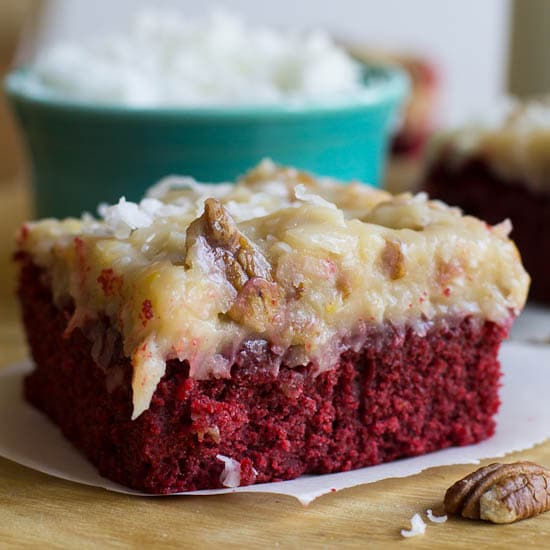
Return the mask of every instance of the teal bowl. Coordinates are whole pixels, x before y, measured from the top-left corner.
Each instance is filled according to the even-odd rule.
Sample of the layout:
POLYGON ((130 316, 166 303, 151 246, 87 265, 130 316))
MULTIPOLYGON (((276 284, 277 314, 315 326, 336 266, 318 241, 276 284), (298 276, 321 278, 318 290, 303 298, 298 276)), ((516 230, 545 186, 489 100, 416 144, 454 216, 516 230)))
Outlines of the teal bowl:
POLYGON ((364 90, 356 96, 326 103, 196 108, 143 108, 87 103, 61 98, 31 85, 32 72, 24 68, 13 71, 5 80, 5 89, 22 128, 30 155, 35 202, 35 215, 39 217, 79 215, 83 211, 95 212, 98 202, 116 202, 120 196, 137 201, 147 188, 162 177, 172 174, 189 175, 203 182, 231 181, 266 157, 283 164, 292 165, 319 175, 348 180, 354 179, 379 185, 383 172, 389 139, 398 109, 408 91, 408 79, 399 69, 388 67, 364 67, 364 90))

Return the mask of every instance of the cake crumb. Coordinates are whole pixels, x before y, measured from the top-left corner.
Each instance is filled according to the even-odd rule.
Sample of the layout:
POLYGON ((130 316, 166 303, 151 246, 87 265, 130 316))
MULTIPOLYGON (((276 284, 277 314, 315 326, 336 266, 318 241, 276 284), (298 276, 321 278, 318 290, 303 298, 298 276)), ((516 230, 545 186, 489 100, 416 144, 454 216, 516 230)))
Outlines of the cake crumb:
POLYGON ((430 508, 426 510, 426 515, 429 520, 430 521, 434 523, 443 523, 447 521, 448 517, 446 514, 441 516, 435 516, 430 508))
POLYGON ((416 513, 412 517, 410 521, 411 525, 411 530, 401 529, 401 535, 406 538, 413 537, 419 535, 424 535, 426 528, 426 524, 421 518, 420 514, 416 513))

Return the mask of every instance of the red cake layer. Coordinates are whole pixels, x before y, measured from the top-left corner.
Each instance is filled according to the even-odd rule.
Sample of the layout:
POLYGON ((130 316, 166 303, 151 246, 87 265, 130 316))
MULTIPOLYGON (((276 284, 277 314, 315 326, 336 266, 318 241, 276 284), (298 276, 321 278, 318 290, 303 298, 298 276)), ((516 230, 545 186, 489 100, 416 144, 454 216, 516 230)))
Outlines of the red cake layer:
POLYGON ((511 236, 520 250, 524 266, 531 276, 530 298, 543 302, 550 303, 550 193, 535 192, 522 181, 504 181, 495 174, 483 159, 476 158, 464 163, 460 169, 450 166, 445 159, 433 166, 427 176, 424 186, 430 197, 440 199, 451 205, 459 206, 465 213, 481 218, 492 224, 496 224, 508 218, 512 221, 513 229, 511 236))
MULTIPOLYGON (((370 332, 361 351, 343 353, 337 368, 314 377, 311 367, 288 368, 283 364, 277 371, 275 357, 264 341, 245 344, 233 366, 230 379, 199 381, 188 378, 188 364, 175 360, 167 362, 167 370, 156 391, 149 409, 132 422, 131 365, 121 352, 120 342, 115 342, 108 366, 98 367, 91 357, 91 344, 82 330, 74 330, 69 337, 62 337, 71 311, 57 310, 37 268, 28 263, 22 269, 19 292, 29 341, 37 367, 25 382, 26 398, 59 425, 65 436, 95 464, 102 475, 130 487, 152 493, 165 493, 220 487, 223 464, 215 455, 222 454, 241 462, 241 485, 294 478, 304 474, 342 471, 429 452, 447 447, 474 443, 492 435, 495 428, 493 417, 499 407, 498 390, 500 371, 496 352, 508 329, 489 322, 481 324, 467 317, 437 324, 423 336, 387 325, 370 332)), ((86 328, 96 332, 100 326, 86 328)))

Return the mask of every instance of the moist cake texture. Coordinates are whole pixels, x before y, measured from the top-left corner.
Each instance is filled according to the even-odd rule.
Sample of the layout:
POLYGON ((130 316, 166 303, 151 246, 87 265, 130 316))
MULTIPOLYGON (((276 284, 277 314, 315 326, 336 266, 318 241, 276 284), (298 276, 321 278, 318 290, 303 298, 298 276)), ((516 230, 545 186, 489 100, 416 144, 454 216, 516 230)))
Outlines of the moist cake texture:
POLYGON ((550 99, 542 99, 525 103, 513 101, 490 123, 468 126, 443 134, 433 143, 427 172, 422 186, 432 197, 440 199, 490 223, 497 223, 507 218, 511 220, 514 228, 512 236, 520 251, 526 268, 532 277, 531 298, 550 303, 550 203, 550 99))
POLYGON ((45 220, 24 225, 18 237, 21 272, 19 291, 29 340, 37 368, 26 382, 27 397, 50 416, 107 477, 149 492, 168 492, 220 486, 286 479, 305 473, 339 471, 481 440, 493 433, 498 400, 498 347, 524 303, 529 282, 513 243, 508 238, 509 224, 489 225, 421 194, 396 196, 355 183, 344 186, 265 161, 235 185, 205 186, 185 178, 172 178, 159 183, 140 204, 121 202, 100 208, 100 219, 45 220))

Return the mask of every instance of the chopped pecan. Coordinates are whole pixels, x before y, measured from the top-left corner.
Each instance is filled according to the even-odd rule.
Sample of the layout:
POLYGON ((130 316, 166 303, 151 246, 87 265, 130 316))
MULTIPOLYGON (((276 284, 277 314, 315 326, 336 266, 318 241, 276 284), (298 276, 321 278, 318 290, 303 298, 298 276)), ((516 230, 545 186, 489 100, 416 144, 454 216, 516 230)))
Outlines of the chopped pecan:
POLYGON ((386 244, 382 253, 381 258, 382 267, 387 276, 393 280, 399 279, 405 276, 406 272, 404 257, 400 243, 392 240, 386 240, 386 244))
POLYGON ((530 462, 518 462, 507 464, 496 463, 481 468, 457 482, 447 490, 444 501, 446 513, 459 514, 466 518, 487 520, 496 523, 509 523, 534 516, 550 510, 550 470, 530 462))
POLYGON ((234 221, 220 202, 217 199, 212 198, 205 200, 203 217, 205 221, 206 237, 211 245, 215 247, 222 247, 232 252, 237 250, 239 241, 240 233, 234 221))
POLYGON ((281 289, 273 280, 271 265, 263 255, 239 230, 235 222, 223 206, 218 200, 212 198, 206 200, 203 214, 188 227, 186 246, 188 252, 198 239, 204 239, 208 248, 216 263, 222 267, 228 280, 238 293, 235 301, 227 313, 230 318, 258 332, 264 332, 271 323, 281 305, 283 297, 281 289))
POLYGON ((204 238, 207 244, 213 253, 216 261, 223 265, 227 279, 239 291, 250 277, 260 277, 272 282, 271 266, 267 260, 239 230, 234 220, 217 199, 211 198, 205 201, 204 214, 192 223, 187 230, 186 251, 188 251, 198 238, 204 238))
POLYGON ((262 278, 255 277, 248 280, 238 294, 237 298, 228 313, 232 319, 257 332, 264 332, 274 322, 274 318, 280 308, 283 297, 279 286, 275 283, 262 278))
POLYGON ((344 275, 340 275, 336 282, 336 287, 340 292, 343 298, 346 299, 351 295, 353 288, 349 278, 344 275))

